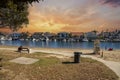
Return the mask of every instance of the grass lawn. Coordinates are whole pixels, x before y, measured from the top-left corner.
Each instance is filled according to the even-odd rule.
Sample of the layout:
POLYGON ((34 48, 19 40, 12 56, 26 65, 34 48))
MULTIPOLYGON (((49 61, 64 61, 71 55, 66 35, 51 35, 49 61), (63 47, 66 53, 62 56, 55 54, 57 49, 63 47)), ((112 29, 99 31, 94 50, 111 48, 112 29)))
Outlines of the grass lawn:
MULTIPOLYGON (((3 59, 2 62, 3 68, 4 69, 0 70, 0 80, 116 80, 119 78, 116 75, 116 74, 103 64, 95 60, 94 60, 87 58, 81 58, 81 63, 77 64, 72 63, 64 64, 62 63, 65 62, 72 62, 73 60, 73 58, 61 58, 53 57, 49 57, 47 56, 52 54, 41 53, 27 54, 21 54, 17 52, 9 51, 4 51, 0 50, 0 57, 4 58, 3 59), (9 62, 9 60, 14 59, 19 57, 25 57, 39 59, 39 61, 33 64, 27 65, 20 64, 9 62)), ((58 56, 60 56, 59 54, 58 56)))

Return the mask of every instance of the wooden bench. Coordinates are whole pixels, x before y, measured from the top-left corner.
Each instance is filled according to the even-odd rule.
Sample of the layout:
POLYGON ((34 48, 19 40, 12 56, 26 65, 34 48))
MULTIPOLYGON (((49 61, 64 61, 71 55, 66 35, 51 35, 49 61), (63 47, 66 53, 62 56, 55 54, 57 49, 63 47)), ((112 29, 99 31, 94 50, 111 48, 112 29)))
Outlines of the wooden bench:
POLYGON ((30 52, 29 48, 25 48, 21 46, 18 48, 18 52, 25 51, 27 51, 29 53, 30 52))

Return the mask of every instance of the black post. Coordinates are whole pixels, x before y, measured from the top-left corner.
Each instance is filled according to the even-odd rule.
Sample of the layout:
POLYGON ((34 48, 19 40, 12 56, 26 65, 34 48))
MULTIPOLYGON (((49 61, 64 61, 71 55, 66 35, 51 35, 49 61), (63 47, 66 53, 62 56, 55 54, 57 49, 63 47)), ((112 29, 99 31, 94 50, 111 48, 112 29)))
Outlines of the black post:
POLYGON ((0 58, 0 71, 2 68, 2 59, 4 58, 0 58))
POLYGON ((83 53, 81 52, 74 52, 74 63, 79 63, 80 61, 80 55, 83 53))

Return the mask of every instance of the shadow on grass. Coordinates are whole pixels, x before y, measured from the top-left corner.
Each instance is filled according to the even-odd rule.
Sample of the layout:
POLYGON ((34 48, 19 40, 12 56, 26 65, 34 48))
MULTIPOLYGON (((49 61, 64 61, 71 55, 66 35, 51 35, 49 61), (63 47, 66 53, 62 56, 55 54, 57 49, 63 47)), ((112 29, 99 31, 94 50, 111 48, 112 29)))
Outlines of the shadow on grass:
POLYGON ((75 62, 62 62, 62 64, 78 64, 75 62))
POLYGON ((16 52, 21 52, 19 51, 13 51, 16 52))
POLYGON ((81 54, 84 55, 95 55, 95 53, 83 53, 85 54, 81 54))

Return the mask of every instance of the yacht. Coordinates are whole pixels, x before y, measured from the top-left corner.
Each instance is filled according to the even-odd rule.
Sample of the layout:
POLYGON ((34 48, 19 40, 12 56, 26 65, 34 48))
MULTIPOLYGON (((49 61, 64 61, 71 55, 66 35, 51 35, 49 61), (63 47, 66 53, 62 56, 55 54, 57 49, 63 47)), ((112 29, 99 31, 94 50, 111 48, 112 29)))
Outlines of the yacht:
POLYGON ((6 40, 10 41, 12 40, 12 39, 11 37, 6 40))
POLYGON ((37 39, 33 38, 32 41, 35 41, 37 39))
POLYGON ((89 39, 85 38, 81 41, 88 42, 88 40, 89 39))

